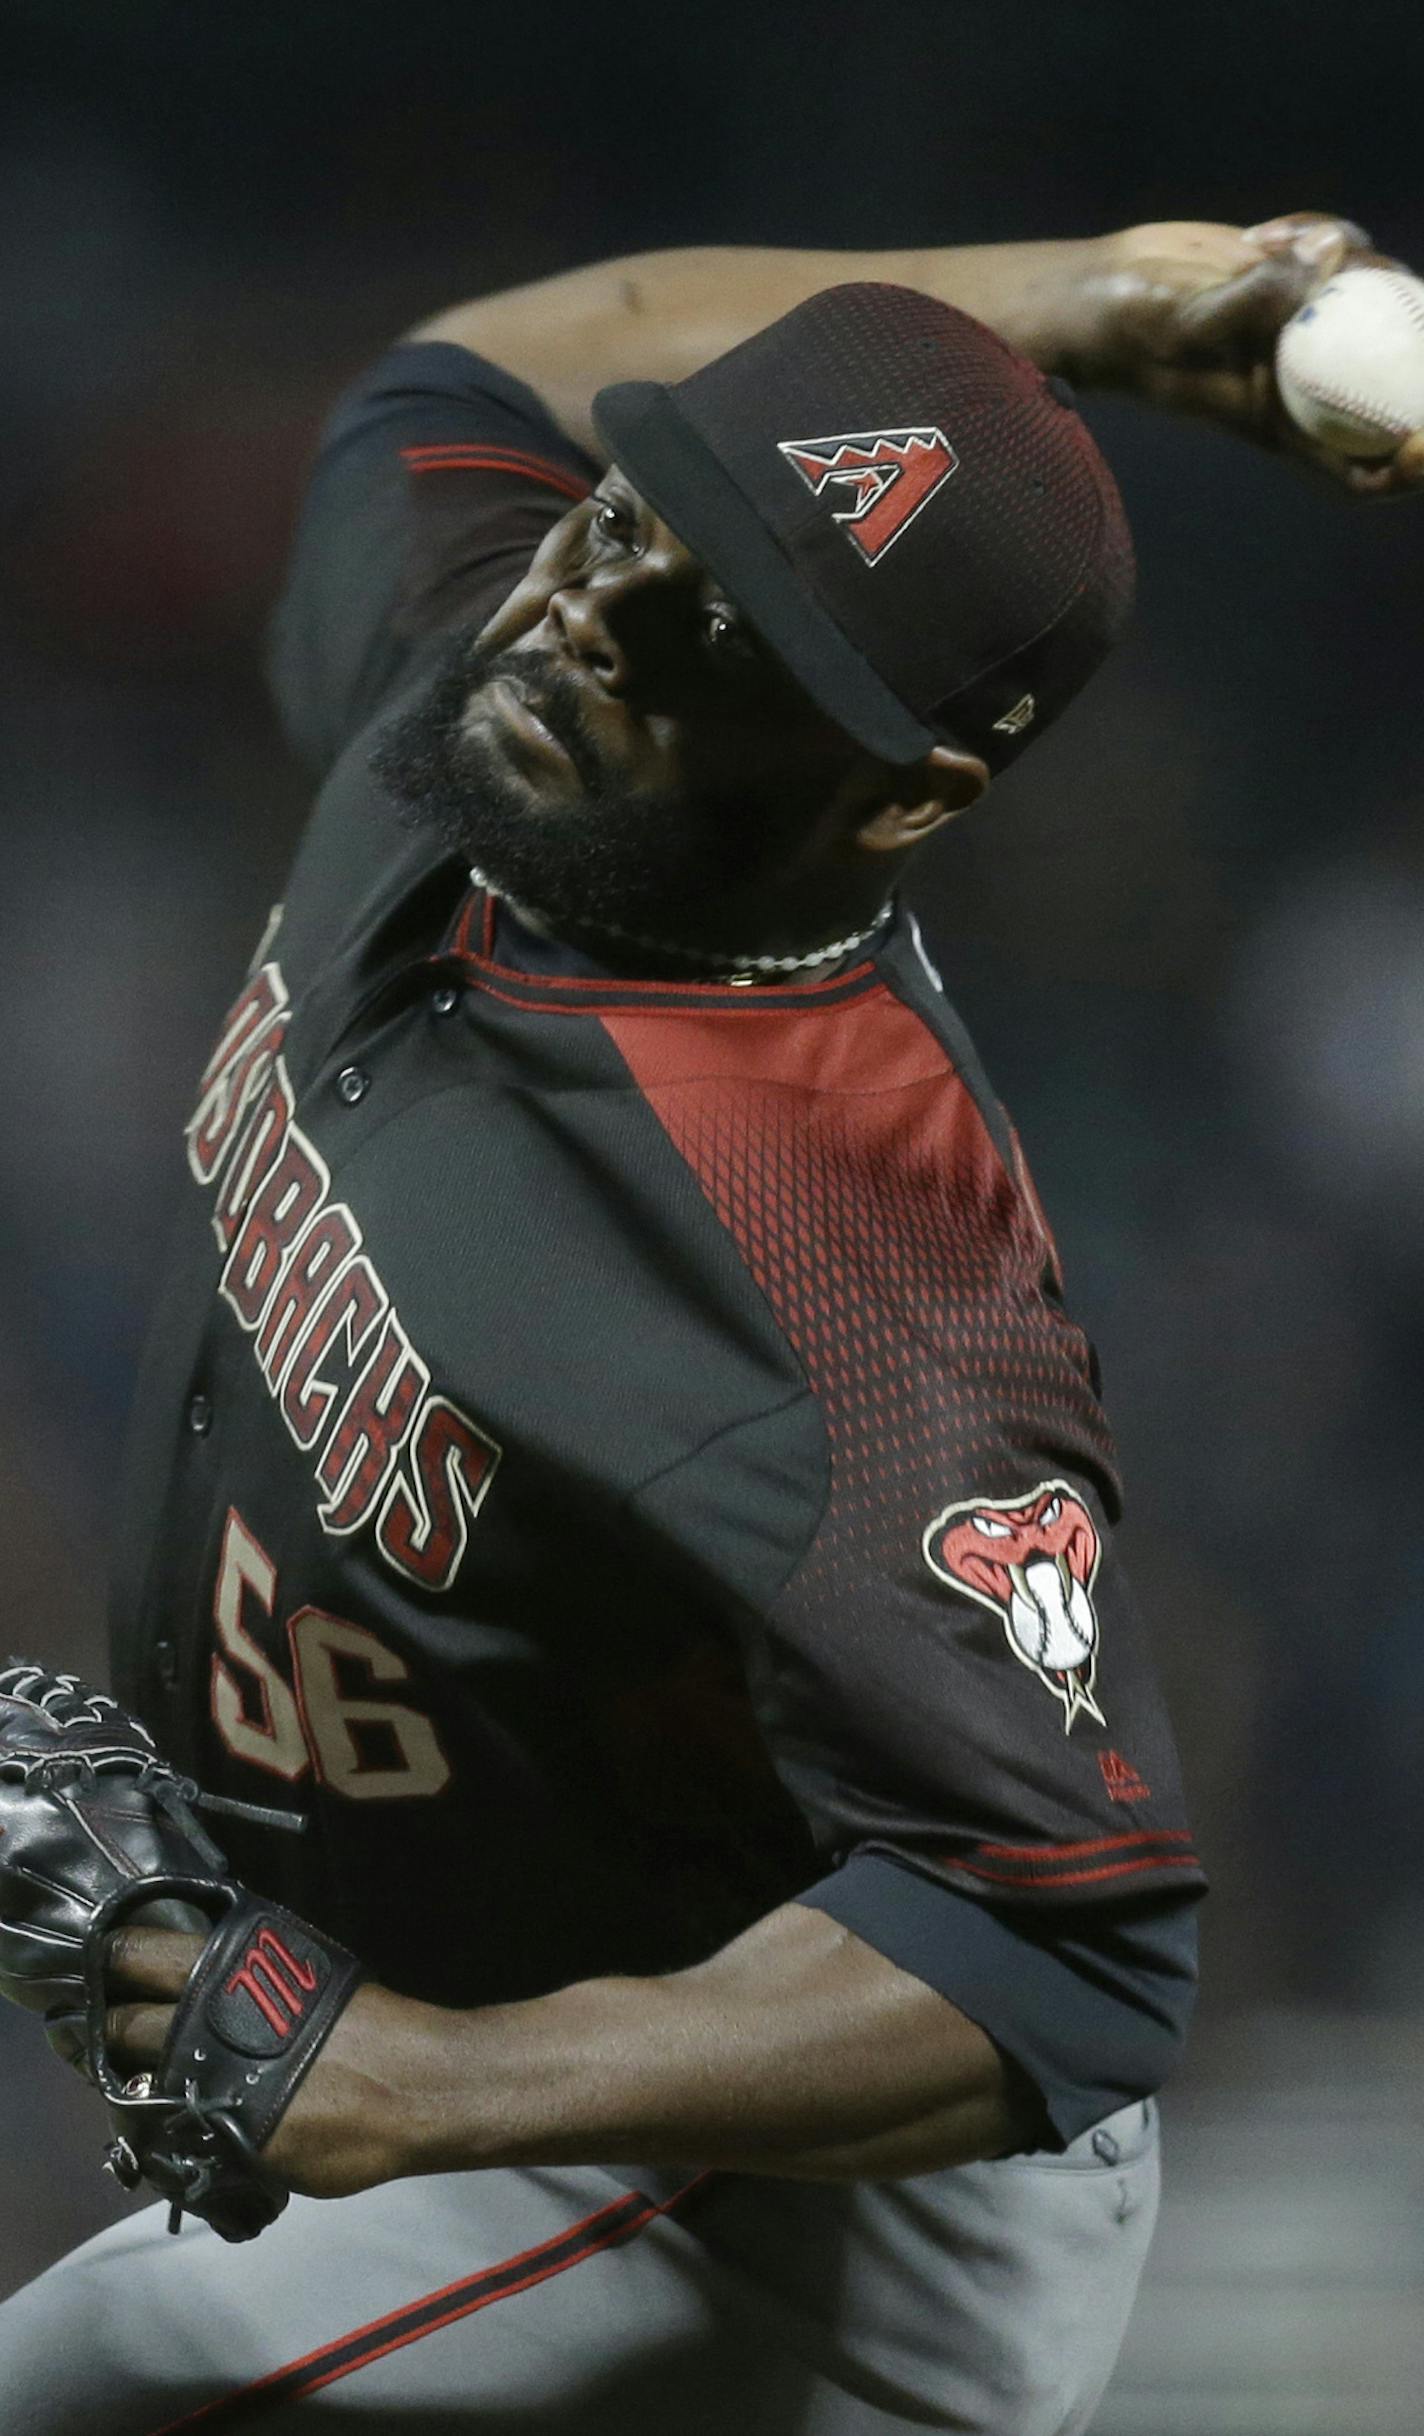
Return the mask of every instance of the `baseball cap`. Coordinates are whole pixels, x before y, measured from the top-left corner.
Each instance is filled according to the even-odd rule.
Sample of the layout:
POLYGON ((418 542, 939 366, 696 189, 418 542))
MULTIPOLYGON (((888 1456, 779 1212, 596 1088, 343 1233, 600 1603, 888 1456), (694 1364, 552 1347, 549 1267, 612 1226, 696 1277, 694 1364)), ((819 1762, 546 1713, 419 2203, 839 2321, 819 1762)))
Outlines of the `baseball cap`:
POLYGON ((947 742, 973 751, 997 771, 1042 732, 1092 674, 1128 617, 1135 574, 1130 533, 1114 480, 1067 391, 977 320, 918 291, 890 283, 852 282, 822 291, 678 383, 624 382, 600 389, 592 409, 601 440, 644 498, 704 564, 825 714, 878 756, 902 765, 947 742))

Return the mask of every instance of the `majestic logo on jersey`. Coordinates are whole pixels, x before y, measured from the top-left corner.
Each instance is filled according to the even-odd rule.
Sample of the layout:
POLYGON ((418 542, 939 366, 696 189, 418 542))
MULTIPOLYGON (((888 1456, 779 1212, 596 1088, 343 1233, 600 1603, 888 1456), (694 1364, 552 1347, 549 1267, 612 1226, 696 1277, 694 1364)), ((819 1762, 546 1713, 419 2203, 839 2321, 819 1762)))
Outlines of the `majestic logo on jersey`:
POLYGON ((778 442, 779 451, 817 497, 828 495, 835 500, 831 515, 870 566, 876 563, 957 468, 959 459, 938 427, 912 427, 898 430, 837 435, 821 439, 778 442))
POLYGON ((346 1537, 370 1526, 382 1557, 396 1572, 435 1593, 450 1588, 501 1452, 493 1440, 444 1396, 430 1393, 431 1371, 414 1347, 364 1246, 361 1229, 348 1205, 332 1197, 330 1170, 294 1118, 294 1096, 282 1049, 291 1014, 279 965, 269 961, 258 969, 234 1005, 202 1080, 198 1105, 187 1129, 188 1162, 196 1181, 214 1192, 212 1225, 223 1260, 219 1289, 244 1331, 289 1436, 310 1459, 318 1490, 318 1519, 329 1536, 346 1537))
POLYGON ((1104 1724, 1094 1693, 1099 1631, 1091 1594, 1101 1554, 1098 1532, 1086 1507, 1064 1481, 1045 1481, 1024 1498, 965 1500, 944 1508, 925 1533, 922 1547, 929 1566, 941 1580, 999 1616, 1011 1651, 1063 1705, 1065 1734, 1081 1711, 1104 1724))

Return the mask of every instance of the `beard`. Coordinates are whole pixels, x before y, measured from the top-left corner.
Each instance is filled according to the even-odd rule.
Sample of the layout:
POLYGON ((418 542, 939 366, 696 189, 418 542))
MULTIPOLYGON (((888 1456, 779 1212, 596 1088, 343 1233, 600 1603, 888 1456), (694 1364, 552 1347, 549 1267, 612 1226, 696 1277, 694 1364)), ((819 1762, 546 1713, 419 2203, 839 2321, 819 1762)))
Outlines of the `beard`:
POLYGON ((434 829, 500 895, 543 917, 556 932, 605 927, 716 949, 718 912, 741 912, 788 842, 776 823, 727 790, 636 788, 609 776, 583 720, 580 690, 550 653, 486 649, 462 636, 446 651, 424 696, 379 732, 369 766, 410 827, 434 829), (511 765, 492 736, 465 723, 473 696, 502 676, 529 692, 545 725, 568 754, 579 782, 578 792, 543 798, 511 765))

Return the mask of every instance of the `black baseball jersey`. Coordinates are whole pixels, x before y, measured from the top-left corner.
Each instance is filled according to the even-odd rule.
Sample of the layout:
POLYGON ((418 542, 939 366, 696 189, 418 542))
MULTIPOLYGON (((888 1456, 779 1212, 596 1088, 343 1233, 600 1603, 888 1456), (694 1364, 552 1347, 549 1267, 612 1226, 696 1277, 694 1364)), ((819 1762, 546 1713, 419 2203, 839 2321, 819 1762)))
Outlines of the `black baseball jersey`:
MULTIPOLYGON (((432 839, 404 829, 367 769, 371 721, 415 695, 449 626, 486 617, 594 471, 516 382, 452 348, 401 349, 340 414, 312 492, 279 641, 278 679, 306 747, 328 772, 286 895, 195 1088, 178 1244, 137 1398, 114 1613, 117 1680, 173 1758, 236 1810, 223 1831, 241 1873, 349 1943, 387 1985, 443 2003, 512 1999, 597 1973, 663 1970, 700 1958, 780 1901, 805 1893, 962 2002, 1034 2073, 1065 2135, 1133 2086, 1132 2067, 1079 2074, 1080 2103, 1055 2103, 1052 2040, 996 2018, 994 1988, 1018 1986, 1027 2013, 1071 2012, 1064 1985, 1132 1986, 1134 1930, 1179 1917, 1202 1884, 1150 1661, 1111 1547, 1119 1490, 1087 1344, 1062 1303, 1052 1245, 1016 1143, 903 913, 851 968, 810 984, 746 988, 627 980, 535 945, 432 839)), ((1169 1934, 1165 1978, 1191 1975, 1169 1934)))

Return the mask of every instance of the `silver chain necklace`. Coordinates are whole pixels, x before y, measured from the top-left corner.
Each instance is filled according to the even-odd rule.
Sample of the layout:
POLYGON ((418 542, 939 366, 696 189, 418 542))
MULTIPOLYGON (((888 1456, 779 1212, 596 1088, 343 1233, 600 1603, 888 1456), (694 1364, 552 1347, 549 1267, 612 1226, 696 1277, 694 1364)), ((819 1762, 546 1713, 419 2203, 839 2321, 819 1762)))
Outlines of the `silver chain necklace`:
MULTIPOLYGON (((871 922, 853 934, 797 956, 743 956, 697 951, 675 942, 633 931, 607 920, 587 926, 591 933, 692 965, 726 981, 728 986, 753 986, 757 981, 808 970, 841 959, 863 945, 889 916, 893 900, 887 899, 871 922)), ((514 907, 515 911, 524 913, 557 937, 547 917, 532 907, 514 907)), ((481 872, 472 868, 471 880, 491 894, 497 894, 481 872)))

